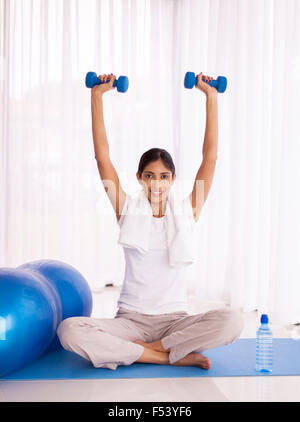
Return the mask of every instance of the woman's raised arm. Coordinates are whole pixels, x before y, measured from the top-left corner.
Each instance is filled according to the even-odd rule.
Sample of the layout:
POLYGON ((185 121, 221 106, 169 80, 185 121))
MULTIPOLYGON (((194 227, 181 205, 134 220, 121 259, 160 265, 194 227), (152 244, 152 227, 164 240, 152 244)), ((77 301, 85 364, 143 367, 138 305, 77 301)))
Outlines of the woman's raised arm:
POLYGON ((114 75, 102 75, 98 78, 103 82, 109 79, 109 82, 94 86, 91 90, 92 129, 95 154, 95 158, 97 162, 98 170, 106 192, 115 211, 117 219, 119 220, 126 198, 126 194, 121 186, 118 175, 110 159, 109 150, 109 146, 105 128, 103 112, 103 93, 111 89, 114 89, 113 85, 115 77, 114 75))

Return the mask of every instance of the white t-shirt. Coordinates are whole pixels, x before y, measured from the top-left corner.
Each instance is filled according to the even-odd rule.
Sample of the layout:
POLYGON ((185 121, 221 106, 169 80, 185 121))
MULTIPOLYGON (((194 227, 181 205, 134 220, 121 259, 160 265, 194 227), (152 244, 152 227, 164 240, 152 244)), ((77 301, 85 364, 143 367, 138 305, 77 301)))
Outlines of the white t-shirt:
MULTIPOLYGON (((175 267, 169 266, 167 239, 167 234, 165 226, 165 222, 166 216, 158 218, 152 216, 152 222, 149 249, 148 253, 144 254, 135 249, 123 247, 125 258, 125 275, 123 281, 123 285, 117 305, 140 313, 149 314, 156 314, 169 313, 179 311, 187 311, 187 276, 186 278, 187 267, 175 267)), ((118 223, 121 228, 124 218, 124 214, 127 209, 129 198, 127 194, 120 219, 118 223)))

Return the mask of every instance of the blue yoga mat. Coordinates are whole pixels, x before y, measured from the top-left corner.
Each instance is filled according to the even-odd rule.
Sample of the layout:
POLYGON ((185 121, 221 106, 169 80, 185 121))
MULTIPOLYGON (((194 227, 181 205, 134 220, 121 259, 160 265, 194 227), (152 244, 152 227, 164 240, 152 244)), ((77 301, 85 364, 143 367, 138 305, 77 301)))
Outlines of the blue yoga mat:
POLYGON ((93 368, 91 362, 74 353, 62 350, 46 353, 37 360, 18 371, 9 374, 0 380, 24 380, 79 379, 108 379, 131 378, 162 378, 185 377, 223 377, 246 376, 257 376, 300 375, 300 341, 287 338, 273 338, 273 373, 260 373, 255 371, 255 338, 250 339, 239 339, 231 344, 208 350, 202 353, 211 359, 211 369, 205 370, 197 367, 187 366, 183 367, 166 365, 135 363, 127 366, 121 365, 115 370, 104 368, 93 368))

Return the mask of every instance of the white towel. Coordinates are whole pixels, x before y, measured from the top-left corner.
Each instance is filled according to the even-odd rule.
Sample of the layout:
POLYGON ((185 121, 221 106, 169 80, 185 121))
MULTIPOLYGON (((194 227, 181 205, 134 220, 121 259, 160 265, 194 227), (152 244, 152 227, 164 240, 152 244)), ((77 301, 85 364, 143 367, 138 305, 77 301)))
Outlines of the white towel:
MULTIPOLYGON (((170 189, 167 199, 165 212, 166 220, 167 239, 169 258, 169 265, 179 267, 193 264, 196 260, 195 253, 195 241, 194 237, 196 224, 194 218, 189 196, 183 199, 177 199, 170 189)), ((118 243, 128 248, 136 248, 142 253, 146 254, 149 250, 149 239, 152 221, 152 209, 148 199, 143 189, 134 197, 129 197, 128 208, 124 215, 124 219, 120 231, 118 243)))

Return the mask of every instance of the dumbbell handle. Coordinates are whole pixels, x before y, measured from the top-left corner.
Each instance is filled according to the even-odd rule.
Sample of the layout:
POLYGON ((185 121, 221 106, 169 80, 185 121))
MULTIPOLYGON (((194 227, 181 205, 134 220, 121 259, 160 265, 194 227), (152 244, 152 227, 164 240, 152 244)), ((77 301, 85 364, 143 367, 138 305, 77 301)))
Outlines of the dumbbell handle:
MULTIPOLYGON (((93 88, 95 85, 99 85, 104 83, 108 83, 110 81, 103 82, 102 83, 95 72, 89 72, 86 74, 85 83, 86 87, 91 88, 93 88)), ((127 77, 125 76, 120 76, 119 78, 114 80, 113 87, 117 87, 118 92, 126 92, 128 88, 129 82, 127 77)))
POLYGON ((214 79, 213 80, 209 82, 207 81, 203 81, 205 82, 211 86, 217 89, 218 89, 218 81, 214 79))
MULTIPOLYGON (((204 82, 217 89, 218 92, 223 93, 226 89, 227 85, 227 81, 226 77, 222 76, 218 76, 218 78, 209 82, 207 82, 202 79, 203 81, 204 82)), ((192 88, 197 85, 197 78, 194 72, 187 72, 185 76, 184 84, 185 88, 192 88)))
MULTIPOLYGON (((99 78, 98 77, 94 79, 88 84, 86 82, 86 86, 90 88, 94 87, 96 85, 105 84, 103 83, 107 83, 110 81, 108 80, 104 82, 101 82, 99 78)), ((115 79, 113 85, 113 87, 116 87, 117 85, 117 79, 115 79)))

